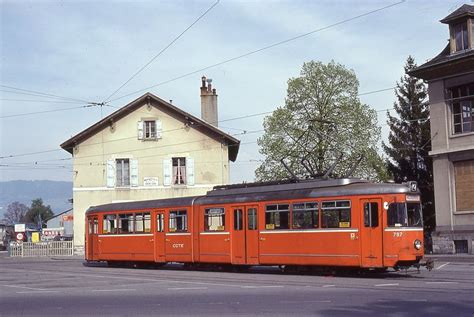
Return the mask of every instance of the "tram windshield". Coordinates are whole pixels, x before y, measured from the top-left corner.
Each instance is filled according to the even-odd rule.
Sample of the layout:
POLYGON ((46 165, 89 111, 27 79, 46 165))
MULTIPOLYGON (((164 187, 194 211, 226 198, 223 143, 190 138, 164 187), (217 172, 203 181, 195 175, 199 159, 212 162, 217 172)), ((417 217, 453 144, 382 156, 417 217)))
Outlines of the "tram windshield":
POLYGON ((387 223, 389 227, 422 227, 422 218, 421 203, 393 203, 389 205, 387 213, 387 223))

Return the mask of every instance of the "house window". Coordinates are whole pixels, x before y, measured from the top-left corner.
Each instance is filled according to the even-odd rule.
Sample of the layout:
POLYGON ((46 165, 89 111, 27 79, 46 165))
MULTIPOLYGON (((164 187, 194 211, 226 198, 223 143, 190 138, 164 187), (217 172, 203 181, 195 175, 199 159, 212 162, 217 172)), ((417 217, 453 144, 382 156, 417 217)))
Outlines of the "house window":
POLYGON ((173 176, 172 174, 173 180, 173 184, 177 185, 186 184, 186 158, 182 157, 178 158, 173 158, 172 160, 172 164, 173 172, 172 170, 173 176))
POLYGON ((454 32, 455 52, 468 49, 469 46, 468 41, 467 22, 463 22, 454 26, 454 32))
POLYGON ((152 120, 148 121, 144 121, 144 139, 156 139, 156 122, 155 120, 152 120))
POLYGON ((453 125, 453 133, 456 134, 474 132, 474 83, 471 84, 455 87, 448 89, 448 97, 452 107, 453 125))
POLYGON ((131 186, 130 185, 130 163, 129 159, 116 159, 116 186, 121 187, 131 186))

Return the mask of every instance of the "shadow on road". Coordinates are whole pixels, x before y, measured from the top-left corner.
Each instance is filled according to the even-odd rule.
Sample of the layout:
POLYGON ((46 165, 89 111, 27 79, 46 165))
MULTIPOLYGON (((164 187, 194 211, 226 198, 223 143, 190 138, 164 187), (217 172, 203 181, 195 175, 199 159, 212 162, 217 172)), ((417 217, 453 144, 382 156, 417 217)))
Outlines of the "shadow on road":
MULTIPOLYGON (((351 306, 346 305, 343 307, 335 307, 323 310, 318 310, 317 313, 323 316, 365 316, 384 316, 388 315, 405 316, 454 316, 458 317, 465 316, 473 316, 473 308, 472 304, 468 305, 442 301, 435 301, 431 298, 429 298, 429 302, 423 299, 417 300, 415 299, 406 301, 402 300, 381 300, 369 303, 363 307, 357 305, 351 306)), ((420 298, 423 298, 423 293, 420 293, 420 298)))
POLYGON ((278 274, 308 276, 342 277, 361 278, 373 278, 377 279, 396 278, 401 278, 405 279, 410 278, 415 279, 420 278, 419 271, 415 269, 407 271, 401 271, 389 270, 385 272, 370 271, 357 269, 348 269, 317 267, 300 271, 292 270, 285 270, 277 266, 264 266, 242 267, 237 266, 212 264, 195 266, 190 267, 179 263, 169 263, 165 265, 161 265, 154 263, 120 263, 108 264, 105 262, 88 262, 84 261, 83 265, 88 267, 103 268, 122 268, 145 270, 180 271, 195 271, 218 272, 240 273, 253 274, 278 274))

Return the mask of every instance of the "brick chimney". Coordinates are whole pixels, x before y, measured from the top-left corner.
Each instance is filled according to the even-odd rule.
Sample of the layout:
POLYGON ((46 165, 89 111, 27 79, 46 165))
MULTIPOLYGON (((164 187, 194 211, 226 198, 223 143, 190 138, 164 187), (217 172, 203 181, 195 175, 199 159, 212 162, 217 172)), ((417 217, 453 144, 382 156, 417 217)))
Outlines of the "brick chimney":
POLYGON ((203 75, 200 89, 201 103, 201 118, 205 121, 217 127, 218 125, 218 119, 217 98, 216 89, 212 87, 212 79, 207 79, 203 75))

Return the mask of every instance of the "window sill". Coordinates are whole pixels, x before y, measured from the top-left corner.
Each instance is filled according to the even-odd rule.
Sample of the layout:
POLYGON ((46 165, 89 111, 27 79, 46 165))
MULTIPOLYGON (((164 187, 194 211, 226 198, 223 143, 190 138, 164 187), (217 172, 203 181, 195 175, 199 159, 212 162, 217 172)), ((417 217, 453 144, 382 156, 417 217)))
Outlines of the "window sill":
POLYGON ((474 214, 474 210, 470 211, 456 211, 452 214, 457 215, 463 215, 474 214))
POLYGON ((450 136, 451 139, 462 137, 474 135, 474 131, 470 132, 462 133, 452 134, 450 136))
POLYGON ((450 55, 453 56, 458 55, 469 52, 470 51, 474 49, 472 48, 467 48, 465 49, 457 50, 453 52, 452 51, 450 55))
POLYGON ((114 189, 119 190, 130 190, 131 188, 131 186, 117 186, 115 187, 114 188, 114 189))

